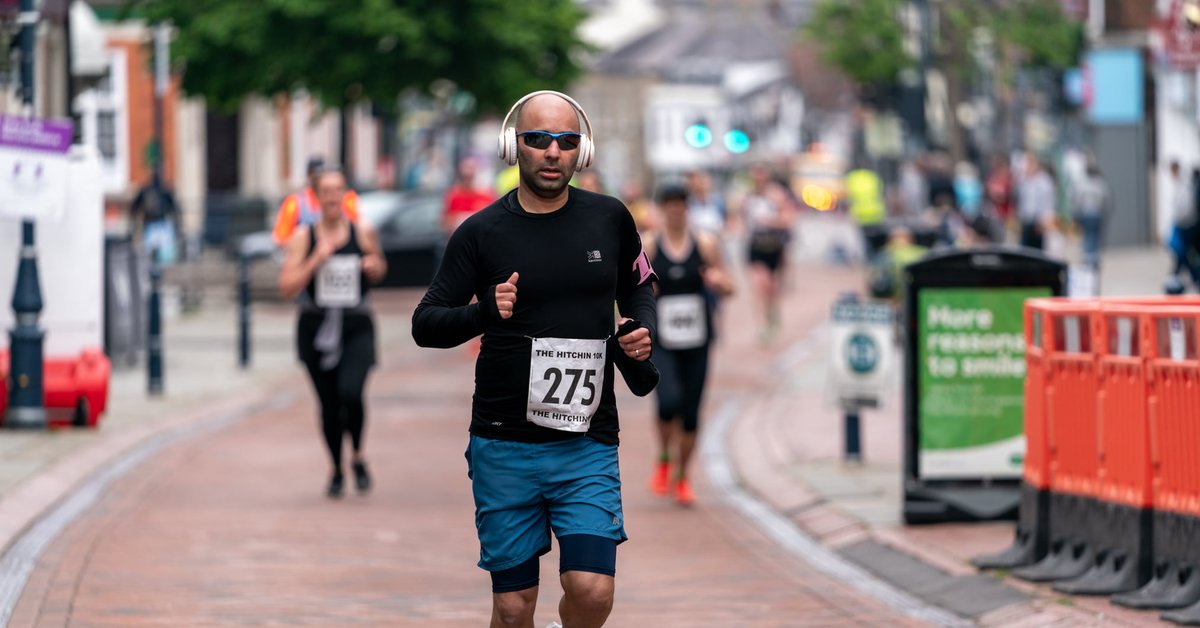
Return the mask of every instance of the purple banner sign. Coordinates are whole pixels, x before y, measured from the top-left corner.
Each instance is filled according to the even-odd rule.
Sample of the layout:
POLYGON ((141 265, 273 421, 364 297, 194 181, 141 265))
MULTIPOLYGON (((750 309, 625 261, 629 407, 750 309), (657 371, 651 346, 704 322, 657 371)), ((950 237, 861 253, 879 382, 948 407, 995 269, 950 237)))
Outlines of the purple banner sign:
POLYGON ((49 120, 0 114, 0 148, 37 151, 66 154, 71 146, 73 134, 73 123, 68 120, 49 120))

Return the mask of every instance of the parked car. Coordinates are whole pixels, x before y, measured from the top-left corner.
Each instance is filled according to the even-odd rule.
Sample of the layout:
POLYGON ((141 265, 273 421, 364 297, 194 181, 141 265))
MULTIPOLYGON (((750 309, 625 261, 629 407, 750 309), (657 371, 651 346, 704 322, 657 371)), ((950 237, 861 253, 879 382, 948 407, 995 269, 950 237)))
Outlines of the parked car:
POLYGON ((412 191, 401 192, 389 191, 373 191, 360 195, 359 203, 361 219, 374 226, 379 234, 380 244, 388 265, 387 275, 380 285, 387 287, 420 287, 429 285, 440 262, 446 239, 440 223, 443 207, 444 192, 412 191))

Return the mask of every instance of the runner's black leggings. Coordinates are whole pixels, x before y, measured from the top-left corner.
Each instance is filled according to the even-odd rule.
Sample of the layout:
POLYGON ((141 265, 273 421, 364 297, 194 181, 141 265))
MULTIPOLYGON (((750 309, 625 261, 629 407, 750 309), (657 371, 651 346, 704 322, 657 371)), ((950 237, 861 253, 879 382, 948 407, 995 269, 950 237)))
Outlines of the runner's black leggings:
POLYGON ((324 436, 335 471, 341 471, 342 447, 344 434, 349 433, 355 453, 360 450, 365 419, 364 396, 364 387, 371 363, 347 351, 338 366, 330 370, 322 370, 316 361, 306 361, 305 365, 311 378, 321 406, 321 417, 324 436))
POLYGON ((667 350, 656 344, 653 351, 652 360, 660 372, 660 381, 656 389, 658 405, 658 413, 660 421, 671 421, 681 417, 683 430, 687 433, 694 433, 698 430, 699 415, 707 373, 709 349, 707 345, 698 348, 682 350, 667 350))

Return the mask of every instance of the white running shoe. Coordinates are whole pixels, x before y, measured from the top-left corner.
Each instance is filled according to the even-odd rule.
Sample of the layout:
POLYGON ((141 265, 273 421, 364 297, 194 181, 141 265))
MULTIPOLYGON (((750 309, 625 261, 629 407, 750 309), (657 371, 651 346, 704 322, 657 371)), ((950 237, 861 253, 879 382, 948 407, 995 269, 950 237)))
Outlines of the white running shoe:
POLYGON ((552 621, 545 627, 548 628, 563 628, 562 624, 557 621, 552 621))

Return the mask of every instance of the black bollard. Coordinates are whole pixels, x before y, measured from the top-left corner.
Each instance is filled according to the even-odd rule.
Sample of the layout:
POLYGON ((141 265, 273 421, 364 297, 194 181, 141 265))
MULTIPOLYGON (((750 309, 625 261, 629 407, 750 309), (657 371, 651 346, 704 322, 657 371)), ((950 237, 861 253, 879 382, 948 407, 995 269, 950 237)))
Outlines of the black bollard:
MULTIPOLYGON (((13 429, 44 429, 46 425, 43 385, 43 349, 44 331, 37 322, 43 305, 40 291, 36 258, 34 221, 26 219, 23 223, 23 236, 16 284, 12 301, 16 324, 10 332, 10 375, 11 381, 5 425, 13 429)), ((9 385, 9 382, 0 382, 0 385, 9 385)))
POLYGON ((243 369, 249 368, 250 360, 250 329, 251 311, 250 288, 250 273, 251 257, 243 253, 239 258, 239 366, 243 369))
POLYGON ((151 290, 149 299, 147 358, 148 388, 148 394, 152 396, 160 396, 163 392, 163 351, 160 288, 162 269, 158 259, 158 249, 153 249, 150 254, 150 276, 151 290))

